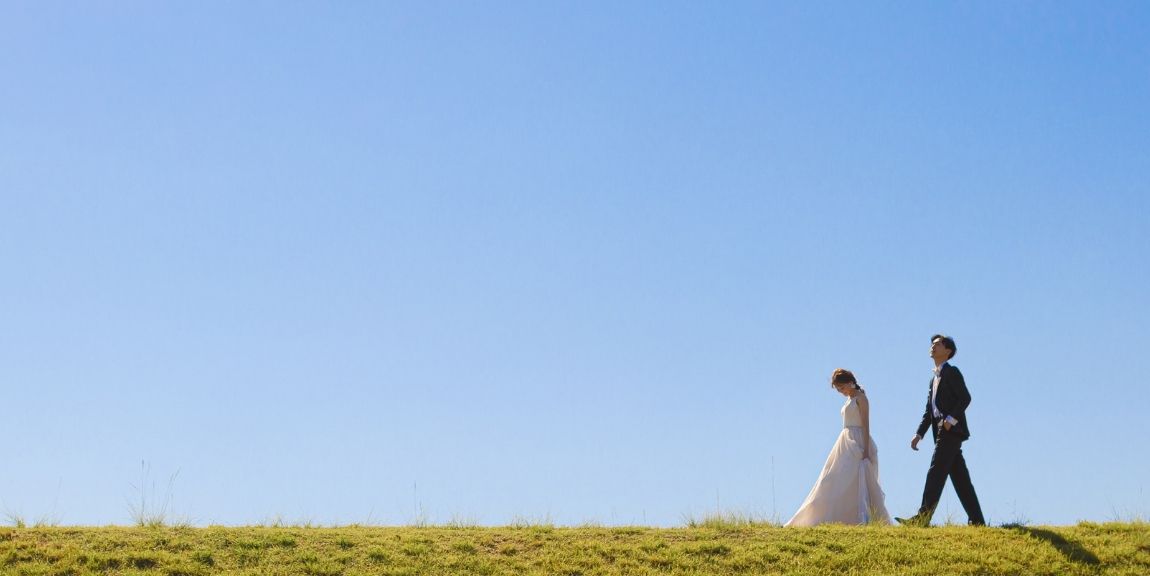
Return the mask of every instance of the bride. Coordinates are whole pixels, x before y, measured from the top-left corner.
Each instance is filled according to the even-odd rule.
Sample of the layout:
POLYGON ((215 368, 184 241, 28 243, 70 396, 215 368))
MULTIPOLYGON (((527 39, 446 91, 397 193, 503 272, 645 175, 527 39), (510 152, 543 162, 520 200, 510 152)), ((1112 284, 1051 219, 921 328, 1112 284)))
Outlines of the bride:
POLYGON ((885 506, 884 495, 879 484, 877 447, 870 436, 869 423, 869 402, 864 391, 858 384, 853 373, 844 369, 835 369, 831 381, 832 387, 848 398, 841 410, 844 427, 830 452, 822 471, 803 504, 785 526, 811 526, 824 523, 863 524, 871 523, 890 524, 890 517, 885 506))

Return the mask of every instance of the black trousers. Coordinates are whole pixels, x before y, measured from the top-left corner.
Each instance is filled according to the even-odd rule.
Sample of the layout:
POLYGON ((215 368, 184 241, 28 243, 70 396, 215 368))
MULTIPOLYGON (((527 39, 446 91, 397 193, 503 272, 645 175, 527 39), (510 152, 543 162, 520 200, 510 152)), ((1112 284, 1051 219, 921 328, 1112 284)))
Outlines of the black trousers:
POLYGON ((971 524, 982 525, 986 523, 961 450, 963 440, 957 435, 941 429, 936 434, 936 443, 925 485, 919 515, 924 517, 929 521, 939 503, 946 480, 949 477, 954 488, 971 524))

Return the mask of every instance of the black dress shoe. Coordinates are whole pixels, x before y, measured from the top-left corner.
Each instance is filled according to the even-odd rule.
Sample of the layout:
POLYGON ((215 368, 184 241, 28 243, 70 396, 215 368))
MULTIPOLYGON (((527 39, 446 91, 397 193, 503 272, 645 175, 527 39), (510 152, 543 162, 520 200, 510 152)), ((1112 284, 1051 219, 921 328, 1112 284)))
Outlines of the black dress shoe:
POLYGON ((907 526, 923 527, 928 525, 928 521, 923 517, 919 515, 916 515, 909 518, 905 518, 895 517, 895 519, 899 524, 907 526))

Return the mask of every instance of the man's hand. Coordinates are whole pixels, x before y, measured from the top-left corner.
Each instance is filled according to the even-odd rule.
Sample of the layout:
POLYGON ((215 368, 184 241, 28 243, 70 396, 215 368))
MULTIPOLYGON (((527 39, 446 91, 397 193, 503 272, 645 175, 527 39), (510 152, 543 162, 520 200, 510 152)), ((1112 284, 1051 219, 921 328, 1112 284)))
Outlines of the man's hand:
POLYGON ((916 434, 913 438, 911 442, 911 446, 912 450, 917 451, 918 451, 918 443, 921 441, 922 437, 916 434))
POLYGON ((949 431, 952 427, 952 426, 949 421, 945 420, 944 420, 942 424, 942 426, 945 430, 949 431))

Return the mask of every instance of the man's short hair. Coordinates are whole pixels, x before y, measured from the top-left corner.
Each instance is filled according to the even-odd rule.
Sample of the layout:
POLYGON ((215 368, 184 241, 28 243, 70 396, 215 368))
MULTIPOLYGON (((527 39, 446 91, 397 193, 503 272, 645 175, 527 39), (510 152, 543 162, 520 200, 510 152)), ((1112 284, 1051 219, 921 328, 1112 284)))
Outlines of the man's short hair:
POLYGON ((957 349, 955 342, 951 337, 941 334, 936 334, 931 337, 931 343, 937 340, 941 340, 942 345, 949 350, 948 360, 953 358, 955 356, 957 349))

